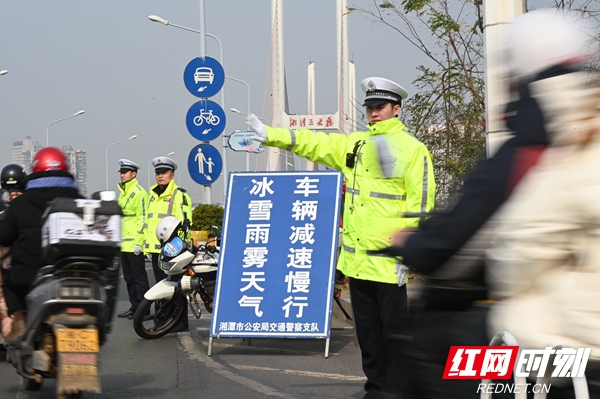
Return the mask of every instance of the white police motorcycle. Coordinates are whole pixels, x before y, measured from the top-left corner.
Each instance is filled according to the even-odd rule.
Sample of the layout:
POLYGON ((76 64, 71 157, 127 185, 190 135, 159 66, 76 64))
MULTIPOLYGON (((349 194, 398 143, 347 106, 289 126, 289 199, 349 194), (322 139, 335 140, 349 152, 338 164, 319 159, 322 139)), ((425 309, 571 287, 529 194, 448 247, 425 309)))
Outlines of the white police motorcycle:
MULTIPOLYGON (((190 229, 190 223, 188 219, 183 223, 177 218, 173 216, 166 216, 157 227, 156 234, 162 246, 162 250, 159 256, 160 267, 166 273, 167 278, 157 283, 145 293, 144 299, 137 309, 134 318, 133 325, 137 334, 144 339, 156 339, 168 334, 178 322, 183 312, 186 312, 188 303, 196 320, 201 316, 201 301, 208 312, 212 314, 214 293, 217 271, 219 249, 217 240, 213 244, 194 245, 186 240, 190 229)), ((220 230, 213 226, 213 235, 220 238, 220 230)))

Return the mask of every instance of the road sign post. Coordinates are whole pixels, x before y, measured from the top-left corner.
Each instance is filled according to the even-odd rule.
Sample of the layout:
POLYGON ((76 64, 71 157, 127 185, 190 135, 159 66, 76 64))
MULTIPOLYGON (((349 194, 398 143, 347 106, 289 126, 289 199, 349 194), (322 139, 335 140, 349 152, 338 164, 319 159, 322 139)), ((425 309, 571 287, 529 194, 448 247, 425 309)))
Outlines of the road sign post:
MULTIPOLYGON (((225 73, 221 64, 214 58, 207 56, 202 52, 201 57, 194 58, 185 67, 183 77, 185 86, 192 95, 204 99, 191 106, 186 115, 186 125, 191 135, 197 139, 206 143, 216 138, 223 132, 226 122, 225 113, 219 105, 206 99, 216 94, 222 89, 225 79, 225 73)), ((192 149, 188 161, 188 169, 193 180, 205 186, 205 203, 212 202, 210 186, 218 178, 222 168, 221 155, 211 146, 204 147, 200 145, 192 149), (216 151, 216 156, 210 148, 216 151), (209 153, 204 153, 205 149, 209 153)))

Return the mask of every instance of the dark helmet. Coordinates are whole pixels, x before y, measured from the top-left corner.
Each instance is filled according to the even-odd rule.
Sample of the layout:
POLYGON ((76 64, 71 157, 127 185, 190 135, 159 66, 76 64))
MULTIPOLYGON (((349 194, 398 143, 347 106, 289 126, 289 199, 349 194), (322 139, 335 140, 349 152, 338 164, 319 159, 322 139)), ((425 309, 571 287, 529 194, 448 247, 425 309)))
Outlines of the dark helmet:
POLYGON ((32 173, 51 171, 62 171, 69 172, 69 165, 66 157, 60 149, 52 147, 46 147, 37 152, 32 161, 32 173))
POLYGON ((27 175, 23 167, 19 165, 15 164, 9 164, 2 169, 0 176, 1 183, 1 187, 6 190, 13 191, 24 191, 26 183, 27 175))

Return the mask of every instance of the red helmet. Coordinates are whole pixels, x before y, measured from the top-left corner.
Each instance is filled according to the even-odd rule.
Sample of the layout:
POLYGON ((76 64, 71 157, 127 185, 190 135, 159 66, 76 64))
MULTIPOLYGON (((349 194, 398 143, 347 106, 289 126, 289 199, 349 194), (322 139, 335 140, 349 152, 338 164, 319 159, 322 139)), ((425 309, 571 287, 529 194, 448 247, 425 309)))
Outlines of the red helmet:
POLYGON ((48 171, 62 171, 69 172, 69 164, 63 152, 57 148, 51 147, 46 147, 37 152, 32 161, 32 173, 48 171))

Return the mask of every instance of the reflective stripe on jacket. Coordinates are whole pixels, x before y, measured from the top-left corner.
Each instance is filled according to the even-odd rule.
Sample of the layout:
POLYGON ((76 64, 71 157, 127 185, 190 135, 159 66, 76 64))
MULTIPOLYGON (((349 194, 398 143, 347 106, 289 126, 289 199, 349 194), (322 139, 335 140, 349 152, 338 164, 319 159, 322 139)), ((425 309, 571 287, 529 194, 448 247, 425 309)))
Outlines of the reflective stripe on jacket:
POLYGON ((394 232, 407 227, 417 227, 419 220, 402 218, 403 212, 427 212, 433 210, 435 195, 435 184, 431 154, 424 145, 408 132, 405 126, 396 118, 368 125, 369 132, 353 132, 348 135, 332 133, 314 132, 307 129, 292 130, 267 127, 268 138, 267 145, 289 150, 313 162, 320 163, 343 172, 346 180, 346 193, 344 207, 343 243, 338 268, 348 277, 386 283, 396 283, 398 277, 394 272, 398 259, 374 255, 370 252, 391 245, 391 237, 394 232), (394 159, 394 178, 387 179, 381 174, 373 136, 386 133, 389 152, 394 159), (347 154, 356 153, 354 166, 346 165, 347 154))
POLYGON ((146 210, 148 203, 148 194, 145 190, 139 183, 135 177, 131 181, 124 183, 118 183, 120 194, 118 202, 123 212, 122 231, 122 239, 121 252, 133 252, 135 244, 143 247, 144 241, 144 236, 143 227, 146 221, 146 210))
POLYGON ((174 180, 171 180, 165 191, 159 195, 153 190, 159 185, 155 185, 150 188, 149 203, 147 209, 147 221, 144 230, 145 241, 144 250, 145 253, 160 253, 161 249, 160 243, 156 237, 156 229, 161 219, 167 216, 171 215, 176 217, 183 222, 186 217, 191 221, 192 215, 192 203, 191 199, 187 193, 178 188, 174 180))

